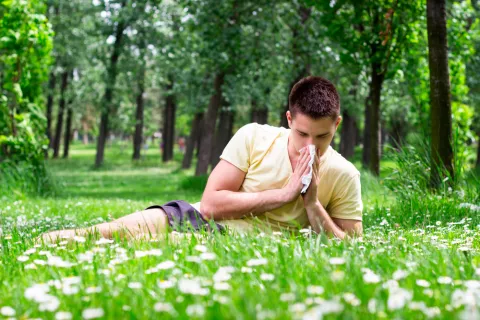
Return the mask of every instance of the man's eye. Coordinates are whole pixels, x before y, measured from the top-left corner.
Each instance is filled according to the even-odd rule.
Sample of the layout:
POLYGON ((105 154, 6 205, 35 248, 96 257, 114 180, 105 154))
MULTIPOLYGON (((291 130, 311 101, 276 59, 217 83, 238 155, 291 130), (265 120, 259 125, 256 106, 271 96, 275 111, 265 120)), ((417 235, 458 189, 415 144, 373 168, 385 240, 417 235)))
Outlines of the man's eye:
POLYGON ((307 135, 303 133, 299 133, 301 137, 302 136, 303 137, 307 135))

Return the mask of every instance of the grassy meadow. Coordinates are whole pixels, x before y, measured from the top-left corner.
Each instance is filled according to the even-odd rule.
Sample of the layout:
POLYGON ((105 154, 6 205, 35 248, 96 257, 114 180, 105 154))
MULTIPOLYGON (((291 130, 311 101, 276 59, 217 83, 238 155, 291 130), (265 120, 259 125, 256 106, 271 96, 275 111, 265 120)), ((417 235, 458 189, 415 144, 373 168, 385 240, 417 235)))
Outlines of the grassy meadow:
POLYGON ((295 319, 453 319, 480 319, 480 202, 479 195, 480 185, 474 176, 459 190, 446 190, 437 195, 407 193, 408 185, 391 192, 385 185, 397 167, 392 159, 382 162, 383 171, 379 180, 362 171, 362 188, 364 203, 364 236, 355 240, 341 241, 311 234, 305 229, 299 234, 284 233, 241 235, 193 234, 161 240, 111 240, 89 237, 78 237, 74 243, 35 244, 33 240, 43 231, 86 226, 113 219, 149 206, 177 199, 195 202, 200 200, 206 177, 193 178, 193 169, 180 171, 181 155, 177 151, 174 161, 162 165, 158 150, 150 148, 140 163, 131 163, 131 145, 114 145, 106 149, 106 166, 95 171, 92 166, 96 147, 75 144, 72 148, 70 159, 48 160, 48 168, 55 182, 55 194, 39 198, 18 194, 14 197, 4 196, 0 204, 0 317, 22 319, 135 319, 158 318, 295 319))

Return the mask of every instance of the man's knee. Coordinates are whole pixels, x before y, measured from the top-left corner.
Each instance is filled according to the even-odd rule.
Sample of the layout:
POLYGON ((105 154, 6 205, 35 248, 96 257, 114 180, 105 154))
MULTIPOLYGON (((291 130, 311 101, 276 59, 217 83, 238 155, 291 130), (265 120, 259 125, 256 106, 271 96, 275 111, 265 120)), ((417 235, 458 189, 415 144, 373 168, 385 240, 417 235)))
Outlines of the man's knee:
POLYGON ((168 219, 165 211, 159 208, 155 208, 136 212, 113 221, 113 223, 117 223, 118 227, 122 226, 136 233, 141 232, 151 232, 153 233, 165 231, 168 223, 168 219))

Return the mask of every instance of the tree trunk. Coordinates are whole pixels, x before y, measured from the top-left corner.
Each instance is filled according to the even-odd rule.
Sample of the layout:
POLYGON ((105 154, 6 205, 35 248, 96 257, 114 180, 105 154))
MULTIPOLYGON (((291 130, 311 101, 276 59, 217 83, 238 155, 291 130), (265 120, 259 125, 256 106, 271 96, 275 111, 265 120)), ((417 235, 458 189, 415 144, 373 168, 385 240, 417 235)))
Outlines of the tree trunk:
POLYGON ((53 146, 53 158, 58 158, 60 149, 60 144, 63 127, 63 122, 65 107, 65 97, 66 91, 68 84, 68 77, 69 73, 67 70, 63 70, 61 77, 61 86, 59 106, 57 118, 57 122, 56 129, 53 146))
POLYGON ((224 80, 224 72, 220 72, 216 74, 214 81, 214 93, 212 94, 207 112, 205 116, 201 139, 200 142, 200 148, 198 160, 195 175, 197 176, 207 174, 211 156, 215 127, 217 116, 218 111, 221 105, 222 95, 222 87, 224 80))
POLYGON ((393 121, 391 125, 392 125, 392 129, 389 135, 391 142, 392 146, 398 150, 401 148, 405 140, 407 132, 406 127, 406 123, 403 121, 393 121))
POLYGON ((182 169, 189 169, 191 165, 192 160, 196 143, 197 142, 201 127, 203 123, 203 113, 197 113, 194 118, 192 122, 191 131, 190 135, 187 141, 186 149, 184 157, 182 163, 182 169))
POLYGON ((141 66, 139 74, 139 77, 137 85, 138 89, 136 100, 136 120, 134 137, 133 146, 133 160, 139 160, 141 155, 141 149, 143 138, 144 116, 144 98, 143 100, 144 90, 145 70, 144 66, 141 66))
POLYGON ((440 170, 446 169, 450 177, 450 181, 454 181, 452 136, 452 122, 451 99, 449 74, 446 20, 445 0, 427 0, 427 23, 429 54, 430 86, 430 104, 431 126, 431 170, 430 183, 433 188, 439 187, 443 174, 440 170))
POLYGON ((64 147, 63 158, 68 158, 69 154, 69 149, 70 143, 72 139, 72 129, 71 131, 73 114, 71 103, 70 102, 68 107, 67 105, 67 118, 65 131, 64 136, 64 147))
POLYGON ((382 87, 384 78, 384 74, 380 73, 381 65, 376 62, 372 62, 372 80, 370 84, 370 97, 371 101, 369 104, 370 109, 369 112, 370 121, 369 134, 369 142, 370 150, 366 150, 369 152, 369 158, 370 162, 368 168, 374 175, 379 176, 380 170, 380 161, 381 153, 380 146, 381 135, 380 112, 380 100, 382 87))
POLYGON ((97 150, 95 164, 96 167, 100 167, 103 163, 104 159, 104 153, 105 145, 108 133, 108 130, 109 114, 105 111, 101 113, 99 132, 99 135, 97 141, 97 150))
POLYGON ((364 168, 368 168, 370 163, 370 136, 371 126, 370 109, 371 99, 369 95, 365 100, 364 124, 363 138, 362 163, 362 164, 364 168))
POLYGON ((51 130, 52 124, 52 117, 54 98, 55 88, 56 84, 56 80, 55 73, 52 71, 50 74, 48 88, 48 93, 46 111, 47 124, 46 133, 49 141, 48 143, 48 147, 45 151, 45 157, 48 157, 48 151, 53 145, 53 139, 51 130))
MULTIPOLYGON (((381 115, 380 108, 382 87, 385 76, 387 65, 382 67, 383 59, 380 59, 382 52, 386 55, 384 44, 380 43, 378 39, 374 39, 370 44, 371 71, 369 87, 369 94, 366 100, 365 111, 364 146, 362 157, 363 166, 369 169, 374 175, 379 176, 380 170, 381 146, 381 115)), ((379 11, 375 10, 373 20, 373 26, 376 28, 381 24, 379 11)))
MULTIPOLYGON (((380 100, 382 87, 384 79, 384 72, 379 61, 374 60, 371 64, 371 80, 369 84, 369 95, 366 100, 364 137, 364 145, 362 159, 363 165, 371 171, 374 175, 379 176, 380 170, 381 144, 380 146, 381 136, 380 113, 380 100)), ((374 56, 377 51, 377 43, 371 44, 372 56, 374 56)))
POLYGON ((217 165, 220 159, 219 158, 232 136, 233 126, 235 113, 231 110, 229 106, 224 106, 220 112, 219 122, 218 127, 216 133, 215 143, 213 146, 211 161, 210 161, 212 169, 217 165))
MULTIPOLYGON (((107 70, 107 76, 105 94, 103 99, 99 130, 99 135, 97 140, 97 144, 95 162, 95 167, 99 167, 103 164, 104 158, 104 152, 108 131, 109 114, 113 111, 113 95, 117 74, 117 64, 121 51, 123 39, 123 33, 126 27, 125 23, 122 19, 118 25, 115 32, 115 40, 112 53, 107 70)), ((122 8, 126 6, 126 1, 122 1, 122 8)))
POLYGON ((266 124, 268 120, 268 109, 266 108, 259 108, 258 105, 257 101, 254 99, 252 99, 251 122, 255 122, 259 124, 266 124))
POLYGON ((340 154, 347 159, 351 159, 354 154, 354 150, 357 138, 356 136, 357 132, 357 125, 356 120, 353 116, 352 117, 346 109, 343 113, 342 128, 341 132, 340 149, 340 154))
POLYGON ((169 161, 173 159, 173 155, 175 136, 175 129, 176 107, 175 97, 172 91, 174 85, 172 76, 169 76, 169 83, 166 87, 166 91, 168 92, 166 99, 164 115, 163 120, 163 132, 162 136, 163 140, 163 154, 162 161, 165 162, 169 161))

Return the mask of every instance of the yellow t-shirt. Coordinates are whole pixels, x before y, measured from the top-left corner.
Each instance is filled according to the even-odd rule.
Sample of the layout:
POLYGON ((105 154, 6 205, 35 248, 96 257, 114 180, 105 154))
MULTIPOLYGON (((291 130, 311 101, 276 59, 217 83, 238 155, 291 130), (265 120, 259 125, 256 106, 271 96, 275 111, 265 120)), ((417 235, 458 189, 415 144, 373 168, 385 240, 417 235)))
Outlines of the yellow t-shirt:
MULTIPOLYGON (((239 129, 226 146, 220 158, 234 165, 246 173, 245 179, 239 191, 244 192, 257 192, 274 189, 279 189, 286 186, 293 172, 288 153, 288 137, 291 131, 282 127, 276 127, 252 123, 246 125, 239 129)), ((361 197, 360 174, 355 166, 330 147, 320 159, 319 171, 320 183, 318 187, 318 199, 331 217, 345 219, 362 220, 362 214, 363 206, 361 197)), ((247 214, 243 219, 231 220, 220 220, 215 222, 239 231, 247 231, 256 227, 266 230, 278 230, 282 228, 294 231, 310 225, 303 203, 303 199, 300 195, 297 200, 278 208, 253 217, 247 214)), ((193 206, 200 211, 200 202, 196 202, 193 206)))

